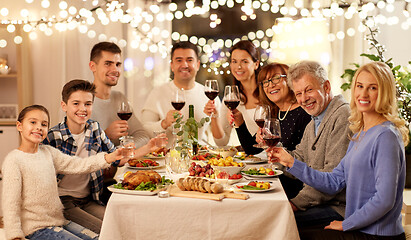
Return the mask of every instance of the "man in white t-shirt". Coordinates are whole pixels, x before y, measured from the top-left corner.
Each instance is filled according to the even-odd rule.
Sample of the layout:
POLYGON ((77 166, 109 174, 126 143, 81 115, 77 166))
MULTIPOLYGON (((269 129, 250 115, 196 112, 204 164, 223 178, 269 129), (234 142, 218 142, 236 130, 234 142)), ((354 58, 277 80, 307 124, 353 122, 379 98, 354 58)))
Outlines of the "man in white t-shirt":
MULTIPOLYGON (((200 67, 200 61, 198 55, 198 48, 190 42, 184 41, 174 44, 171 53, 171 61, 170 65, 171 69, 174 74, 174 79, 171 81, 155 88, 151 91, 142 110, 141 119, 146 129, 151 132, 162 131, 166 131, 168 139, 169 146, 175 141, 172 132, 172 126, 175 121, 174 113, 178 112, 184 116, 183 119, 187 119, 188 115, 188 105, 194 105, 194 116, 197 121, 211 114, 212 110, 204 109, 209 100, 205 94, 203 85, 195 81, 196 75, 200 67), (185 97, 185 106, 179 111, 175 110, 171 103, 174 95, 178 89, 184 89, 185 97)), ((204 144, 203 140, 207 140, 206 131, 210 125, 215 140, 218 146, 218 140, 223 137, 222 130, 218 127, 216 118, 214 117, 201 128, 198 131, 198 137, 200 144, 204 144)), ((221 103, 218 97, 214 101, 217 109, 220 107, 221 103)))

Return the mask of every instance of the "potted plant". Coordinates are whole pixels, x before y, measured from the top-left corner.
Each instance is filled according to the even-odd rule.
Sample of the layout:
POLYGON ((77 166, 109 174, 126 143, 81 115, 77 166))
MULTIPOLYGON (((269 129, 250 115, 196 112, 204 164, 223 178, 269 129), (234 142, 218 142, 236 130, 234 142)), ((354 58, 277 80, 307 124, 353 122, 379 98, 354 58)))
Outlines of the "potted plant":
MULTIPOLYGON (((400 117, 404 119, 408 128, 410 129, 410 140, 411 138, 411 69, 405 68, 400 65, 394 66, 391 58, 386 60, 383 54, 385 52, 385 48, 376 40, 377 29, 373 29, 367 26, 369 33, 366 38, 369 42, 371 46, 370 49, 375 49, 377 53, 375 54, 364 54, 359 55, 367 58, 372 61, 378 61, 386 63, 391 69, 396 81, 397 91, 397 100, 399 112, 400 117)), ((353 63, 354 68, 350 69, 345 69, 341 77, 347 82, 343 83, 341 87, 344 91, 349 89, 351 85, 354 75, 360 66, 359 64, 353 63)), ((411 173, 411 143, 409 143, 405 148, 407 163, 406 161, 407 169, 405 173, 411 173)), ((411 187, 411 174, 409 175, 407 174, 406 183, 406 187, 409 188, 411 187)), ((411 65, 411 61, 407 62, 411 65)))
MULTIPOLYGON (((180 173, 183 172, 188 171, 189 160, 191 159, 194 153, 193 146, 198 146, 198 137, 197 133, 199 128, 203 127, 205 123, 210 121, 209 117, 203 118, 198 122, 194 118, 194 116, 190 117, 183 121, 183 116, 175 112, 174 117, 176 121, 173 127, 177 131, 175 141, 173 145, 173 148, 170 152, 170 161, 174 161, 174 167, 172 167, 172 171, 180 173)), ((189 111, 194 111, 193 109, 189 111)))

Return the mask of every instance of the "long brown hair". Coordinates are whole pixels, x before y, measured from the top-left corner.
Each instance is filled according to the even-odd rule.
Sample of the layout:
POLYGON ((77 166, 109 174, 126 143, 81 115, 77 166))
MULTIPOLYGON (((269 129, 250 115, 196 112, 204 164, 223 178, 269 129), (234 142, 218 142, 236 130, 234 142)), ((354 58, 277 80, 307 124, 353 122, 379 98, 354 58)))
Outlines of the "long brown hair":
MULTIPOLYGON (((255 46, 251 41, 247 40, 242 40, 237 43, 231 48, 230 53, 232 56, 233 51, 237 49, 246 51, 251 57, 254 63, 258 61, 259 63, 261 59, 261 58, 259 49, 255 47, 255 46)), ((238 81, 233 75, 234 81, 234 85, 237 85, 239 88, 240 94, 241 99, 244 104, 246 104, 248 100, 244 92, 244 88, 240 81, 238 81)), ((259 91, 258 86, 253 92, 253 96, 257 99, 259 99, 259 91)), ((255 77, 255 81, 260 71, 260 65, 258 65, 258 68, 254 71, 255 77)))
MULTIPOLYGON (((260 91, 259 98, 260 102, 263 104, 270 106, 271 110, 271 116, 275 119, 278 113, 279 109, 279 108, 276 104, 269 99, 265 93, 262 83, 264 80, 269 79, 274 75, 275 70, 280 70, 281 74, 286 75, 287 75, 289 67, 288 65, 280 63, 274 62, 263 67, 259 73, 257 78, 259 93, 260 91)), ((288 97, 291 97, 293 104, 294 102, 295 104, 296 100, 294 93, 287 83, 288 90, 289 88, 289 93, 288 97)))
POLYGON ((40 105, 31 105, 26 107, 20 112, 18 116, 17 121, 21 123, 24 119, 27 113, 32 111, 35 110, 39 110, 45 112, 48 118, 48 128, 50 124, 50 116, 48 111, 44 106, 40 105))

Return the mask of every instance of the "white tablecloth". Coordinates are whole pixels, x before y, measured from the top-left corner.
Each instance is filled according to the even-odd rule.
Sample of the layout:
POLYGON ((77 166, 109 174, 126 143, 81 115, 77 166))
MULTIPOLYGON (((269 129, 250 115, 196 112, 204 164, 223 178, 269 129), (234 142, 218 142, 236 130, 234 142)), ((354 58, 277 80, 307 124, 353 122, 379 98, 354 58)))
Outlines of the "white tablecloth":
POLYGON ((272 191, 264 193, 250 193, 250 200, 225 199, 218 201, 177 197, 161 198, 157 196, 139 196, 113 193, 107 205, 100 236, 100 240, 139 239, 246 239, 265 239, 288 240, 299 239, 298 232, 292 210, 281 185, 277 178, 267 178, 272 181, 276 188, 272 191))

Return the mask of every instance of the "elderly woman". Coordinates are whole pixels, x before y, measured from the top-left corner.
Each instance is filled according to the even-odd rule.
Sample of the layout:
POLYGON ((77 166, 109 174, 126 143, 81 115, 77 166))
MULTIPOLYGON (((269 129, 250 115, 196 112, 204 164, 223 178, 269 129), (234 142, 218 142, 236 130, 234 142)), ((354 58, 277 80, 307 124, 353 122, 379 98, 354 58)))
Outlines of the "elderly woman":
MULTIPOLYGON (((288 66, 280 63, 272 63, 262 68, 258 76, 258 80, 261 104, 264 104, 269 106, 271 110, 271 117, 279 119, 281 128, 282 142, 284 147, 291 151, 295 149, 296 145, 299 144, 304 132, 306 125, 311 121, 311 117, 305 112, 297 102, 293 91, 287 86, 287 78, 288 66)), ((247 125, 244 123, 237 128, 237 133, 239 137, 241 144, 247 153, 251 152, 262 151, 260 150, 254 150, 253 146, 256 142, 256 140, 247 129, 247 125)), ((288 198, 290 199, 296 196, 303 186, 302 182, 297 179, 295 179, 289 175, 288 176, 280 176, 280 179, 288 198)), ((262 142, 261 134, 257 134, 257 141, 262 142)))
POLYGON ((354 134, 351 140, 345 156, 337 167, 331 172, 322 172, 312 169, 304 163, 295 159, 282 148, 275 147, 267 150, 272 160, 278 162, 287 167, 287 171, 318 190, 330 194, 334 194, 346 188, 346 204, 345 219, 341 221, 333 221, 323 229, 313 228, 300 233, 302 239, 405 239, 401 218, 401 212, 405 179, 405 157, 404 146, 409 143, 408 130, 405 126, 405 121, 398 116, 395 81, 390 68, 385 63, 373 62, 360 67, 355 74, 351 89, 351 114, 349 118, 350 128, 354 134))

